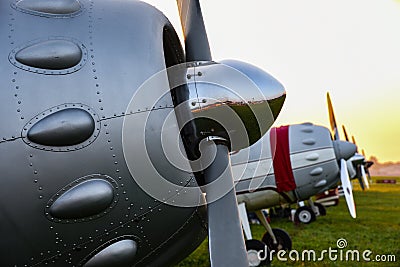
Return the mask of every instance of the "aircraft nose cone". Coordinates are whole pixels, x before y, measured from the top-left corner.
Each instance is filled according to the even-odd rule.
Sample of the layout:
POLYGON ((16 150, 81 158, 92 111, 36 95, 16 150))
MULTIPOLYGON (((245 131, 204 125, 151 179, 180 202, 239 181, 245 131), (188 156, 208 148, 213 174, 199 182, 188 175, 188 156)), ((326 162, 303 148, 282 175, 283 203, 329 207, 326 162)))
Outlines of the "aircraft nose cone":
POLYGON ((276 119, 282 108, 286 95, 285 90, 282 84, 272 76, 261 69, 248 63, 235 60, 227 60, 220 63, 210 62, 201 62, 188 68, 187 82, 192 95, 195 100, 191 105, 192 115, 196 124, 196 130, 202 138, 209 136, 217 136, 229 141, 231 151, 237 151, 247 147, 255 143, 268 131, 276 119), (195 75, 195 79, 191 79, 192 75, 195 75))
POLYGON ((234 68, 242 73, 248 77, 260 90, 262 94, 268 102, 269 106, 274 117, 275 120, 280 112, 283 106, 286 96, 286 92, 284 87, 279 81, 269 74, 263 70, 255 66, 248 63, 234 60, 224 60, 220 62, 234 68))
POLYGON ((334 140, 336 141, 333 141, 335 153, 336 157, 338 160, 343 159, 347 160, 353 156, 357 152, 357 148, 356 145, 350 142, 338 140, 334 140))

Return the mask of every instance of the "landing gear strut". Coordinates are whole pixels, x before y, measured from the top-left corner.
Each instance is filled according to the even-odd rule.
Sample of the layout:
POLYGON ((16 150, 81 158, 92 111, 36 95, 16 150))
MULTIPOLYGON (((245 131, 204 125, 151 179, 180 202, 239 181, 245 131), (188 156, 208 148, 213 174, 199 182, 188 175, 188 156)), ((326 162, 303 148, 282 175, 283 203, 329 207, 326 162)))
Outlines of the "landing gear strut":
POLYGON ((315 203, 312 199, 311 197, 310 199, 308 199, 309 206, 311 207, 317 217, 320 216, 325 216, 326 214, 326 209, 323 205, 319 203, 315 203))
POLYGON ((292 242, 290 237, 288 233, 285 231, 281 229, 276 228, 272 229, 261 210, 255 212, 257 216, 266 230, 266 232, 263 237, 262 240, 268 247, 271 250, 275 250, 276 252, 280 250, 285 250, 287 251, 291 250, 292 246, 292 242))
POLYGON ((325 206, 320 203, 314 203, 315 206, 318 210, 319 216, 325 216, 326 214, 326 210, 325 206))
POLYGON ((277 242, 275 244, 273 241, 273 237, 267 232, 263 235, 262 241, 267 245, 270 250, 275 250, 276 252, 280 250, 284 250, 289 251, 292 249, 292 241, 288 233, 282 229, 277 228, 273 228, 272 230, 275 236, 275 238, 277 242))
POLYGON ((239 213, 241 220, 246 240, 246 247, 249 264, 249 266, 264 266, 270 264, 270 259, 269 252, 274 249, 276 253, 280 250, 291 250, 292 246, 292 242, 290 237, 284 230, 280 229, 272 229, 269 224, 261 210, 255 212, 258 218, 266 230, 266 232, 263 237, 262 241, 256 240, 252 238, 249 222, 248 221, 246 208, 245 203, 240 203, 238 206, 239 213), (265 255, 266 252, 269 255, 265 255))

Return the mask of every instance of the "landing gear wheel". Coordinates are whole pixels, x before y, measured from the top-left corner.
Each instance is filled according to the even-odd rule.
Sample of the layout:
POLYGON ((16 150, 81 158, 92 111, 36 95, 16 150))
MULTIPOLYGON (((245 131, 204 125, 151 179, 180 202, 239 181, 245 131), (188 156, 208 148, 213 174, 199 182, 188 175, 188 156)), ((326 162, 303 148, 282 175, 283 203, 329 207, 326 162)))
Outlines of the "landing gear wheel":
POLYGON ((269 250, 267 246, 262 242, 258 240, 253 239, 251 240, 246 240, 245 243, 246 247, 249 266, 267 266, 270 264, 269 257, 269 250), (260 254, 261 257, 259 257, 259 251, 263 251, 260 254), (267 255, 265 255, 265 252, 267 252, 267 255))
POLYGON ((297 209, 295 215, 295 220, 302 223, 307 224, 308 224, 316 220, 316 217, 314 212, 311 208, 307 206, 304 206, 297 209))
POLYGON ((314 204, 318 209, 320 217, 321 216, 325 216, 326 214, 326 210, 325 206, 319 203, 314 203, 314 204))
POLYGON ((276 252, 280 250, 290 251, 292 248, 292 241, 288 233, 282 229, 276 228, 272 229, 278 244, 274 244, 273 240, 269 233, 267 232, 263 235, 262 241, 268 246, 269 250, 275 250, 276 252))

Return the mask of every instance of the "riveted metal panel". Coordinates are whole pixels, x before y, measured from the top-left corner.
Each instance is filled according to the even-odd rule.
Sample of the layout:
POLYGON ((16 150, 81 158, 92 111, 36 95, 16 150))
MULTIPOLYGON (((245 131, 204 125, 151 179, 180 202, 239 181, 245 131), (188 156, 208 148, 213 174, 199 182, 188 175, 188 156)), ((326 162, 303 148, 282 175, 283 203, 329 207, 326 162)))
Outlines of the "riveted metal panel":
MULTIPOLYGON (((0 121, 8 126, 0 128, 0 138, 6 137, 5 141, 0 143, 0 157, 1 181, 4 186, 0 187, 0 213, 3 219, 0 231, 0 251, 8 251, 8 255, 1 260, 4 266, 44 265, 63 266, 76 266, 93 251, 103 244, 121 237, 130 236, 138 243, 137 261, 144 259, 158 248, 157 255, 163 255, 164 263, 179 260, 192 250, 194 245, 189 239, 170 239, 176 233, 190 233, 200 240, 204 237, 203 224, 198 222, 197 207, 180 208, 163 204, 142 190, 133 179, 125 161, 122 145, 122 130, 124 116, 136 116, 160 107, 144 105, 137 110, 126 110, 131 98, 143 82, 165 66, 162 41, 163 28, 169 22, 162 14, 147 4, 135 1, 80 0, 84 7, 79 14, 63 16, 38 16, 10 7, 16 1, 0 1, 0 55, 5 61, 0 64, 0 78, 3 82, 0 91, 0 99, 5 102, 0 106, 0 121), (95 122, 100 126, 97 139, 78 150, 53 152, 28 146, 22 139, 21 132, 34 116, 64 103, 79 103, 90 108, 98 117, 95 122), (46 214, 46 205, 60 189, 82 177, 95 174, 109 177, 118 182, 119 200, 106 215, 90 220, 66 223, 49 220, 46 214), (64 40, 75 40, 87 49, 87 63, 74 72, 48 75, 23 70, 10 63, 7 58, 14 49, 35 40, 47 40, 58 37, 64 40), (180 254, 177 249, 170 255, 163 252, 175 246, 187 247, 186 252, 180 254), (159 227, 160 217, 164 222, 164 227, 159 227)), ((183 177, 181 172, 170 168, 169 173, 177 184, 197 185, 195 179, 188 172, 183 177)), ((172 100, 167 97, 160 101, 161 109, 172 108, 172 100)), ((179 199, 177 192, 173 192, 170 196, 179 199)), ((157 87, 148 94, 158 94, 157 87)))
POLYGON ((326 190, 333 184, 338 183, 338 178, 339 169, 335 158, 331 160, 326 162, 319 163, 318 165, 314 165, 308 166, 294 170, 294 174, 297 186, 296 190, 296 194, 300 200, 304 200, 308 198, 326 190), (322 180, 326 181, 323 186, 317 186, 322 180))
POLYGON ((69 223, 74 223, 96 219, 109 213, 117 204, 120 194, 118 184, 111 177, 95 174, 80 178, 61 189, 52 197, 46 205, 45 213, 49 220, 56 222, 69 223))
POLYGON ((82 265, 85 267, 110 266, 130 267, 134 262, 137 250, 137 245, 135 241, 128 238, 126 238, 119 241, 110 242, 106 243, 101 247, 91 253, 87 262, 82 265))
POLYGON ((302 151, 306 151, 324 148, 328 148, 333 147, 331 139, 329 130, 324 127, 315 125, 308 123, 302 124, 291 125, 289 129, 290 151, 294 153, 302 151))
POLYGON ((101 124, 98 116, 93 109, 85 105, 77 103, 67 103, 49 109, 37 114, 23 127, 21 135, 25 143, 30 146, 38 149, 56 152, 65 152, 79 150, 89 145, 95 141, 99 134, 101 129, 101 124), (67 144, 74 140, 80 140, 69 144, 67 144), (72 115, 70 112, 71 110, 75 111, 72 115), (52 118, 56 114, 58 118, 52 118), (83 119, 80 118, 84 115, 83 119))
POLYGON ((76 40, 64 37, 49 37, 49 38, 30 41, 30 42, 19 47, 14 48, 9 55, 9 60, 11 64, 23 70, 33 72, 38 74, 55 75, 63 75, 78 71, 80 69, 86 64, 88 55, 85 45, 80 43, 76 40))

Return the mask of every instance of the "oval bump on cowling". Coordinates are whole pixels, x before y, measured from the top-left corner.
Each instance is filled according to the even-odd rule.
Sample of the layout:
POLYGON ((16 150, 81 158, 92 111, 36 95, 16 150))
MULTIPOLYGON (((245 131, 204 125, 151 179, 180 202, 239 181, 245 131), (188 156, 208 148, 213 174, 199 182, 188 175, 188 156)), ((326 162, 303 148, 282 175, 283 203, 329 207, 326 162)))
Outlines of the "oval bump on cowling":
POLYGON ((26 47, 22 49, 16 53, 15 58, 21 64, 40 69, 59 70, 67 69, 75 66, 81 61, 82 57, 82 51, 80 47, 73 42, 65 40, 47 40, 26 47))
POLYGON ((321 187, 326 185, 327 184, 327 180, 323 179, 324 180, 321 180, 314 185, 315 188, 321 187))
POLYGON ((72 14, 77 12, 82 8, 78 0, 22 0, 18 2, 17 1, 16 6, 21 9, 35 12, 39 12, 54 15, 65 15, 72 14))
POLYGON ((110 245, 102 250, 96 254, 83 265, 83 267, 129 267, 133 265, 137 250, 137 245, 135 241, 129 239, 125 239, 110 245))
POLYGON ((314 169, 310 172, 311 177, 312 176, 317 176, 323 173, 323 168, 319 167, 318 167, 314 169))
POLYGON ((93 133, 95 129, 95 124, 94 120, 90 114, 84 110, 75 108, 68 108, 51 114, 43 118, 34 124, 29 130, 27 134, 27 137, 30 141, 41 145, 58 147, 63 146, 70 146, 79 144, 87 140, 93 133))
POLYGON ((112 185, 107 181, 99 179, 94 179, 92 180, 86 181, 75 186, 63 193, 50 207, 50 214, 56 218, 63 219, 77 219, 92 216, 102 212, 111 205, 114 197, 114 190, 112 185))
POLYGON ((316 142, 316 140, 312 138, 307 138, 309 139, 304 139, 302 142, 303 144, 308 145, 314 145, 316 142))
POLYGON ((301 130, 302 132, 307 133, 312 133, 314 131, 312 127, 303 127, 301 130))
POLYGON ((308 154, 306 157, 306 160, 311 161, 315 161, 319 159, 319 154, 317 153, 310 153, 312 154, 308 154))

